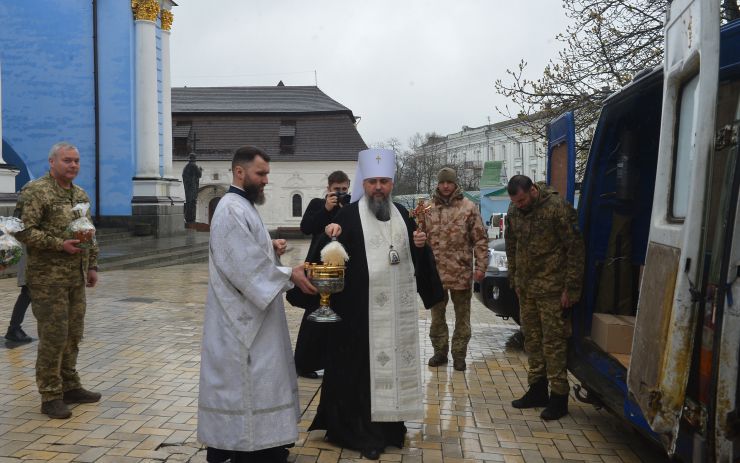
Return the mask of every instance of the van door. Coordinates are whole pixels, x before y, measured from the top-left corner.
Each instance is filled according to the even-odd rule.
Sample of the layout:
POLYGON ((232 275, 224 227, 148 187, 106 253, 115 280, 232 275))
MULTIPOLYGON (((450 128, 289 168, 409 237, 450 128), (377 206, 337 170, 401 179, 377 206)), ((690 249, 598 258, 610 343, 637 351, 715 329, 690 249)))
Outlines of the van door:
POLYGON ((698 317, 694 301, 699 267, 708 159, 713 146, 719 59, 719 1, 674 0, 668 8, 665 31, 664 86, 657 171, 647 254, 640 291, 630 367, 628 374, 628 387, 653 430, 660 435, 669 453, 674 453, 691 361, 695 329, 698 317))
POLYGON ((573 112, 566 112, 550 122, 548 126, 547 176, 547 184, 551 186, 570 203, 574 205, 575 183, 575 161, 576 157, 575 146, 575 125, 573 112))
MULTIPOLYGON (((740 164, 738 135, 740 135, 740 83, 735 83, 736 107, 734 122, 722 128, 735 142, 724 165, 727 181, 723 183, 721 203, 723 222, 726 226, 715 245, 720 251, 715 254, 721 255, 719 277, 715 286, 716 296, 709 301, 714 309, 713 314, 721 334, 715 343, 716 399, 714 410, 715 442, 715 460, 719 462, 737 461, 740 457, 740 382, 740 277, 740 164)), ((721 152, 722 148, 718 143, 717 150, 721 152)))

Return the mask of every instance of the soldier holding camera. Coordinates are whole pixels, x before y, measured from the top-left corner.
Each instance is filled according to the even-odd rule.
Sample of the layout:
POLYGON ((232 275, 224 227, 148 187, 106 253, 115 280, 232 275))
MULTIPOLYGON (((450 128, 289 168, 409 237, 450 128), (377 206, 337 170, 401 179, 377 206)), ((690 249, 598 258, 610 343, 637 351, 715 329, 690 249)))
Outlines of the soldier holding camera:
MULTIPOLYGON (((348 192, 350 184, 349 177, 342 171, 336 171, 329 174, 327 192, 324 198, 316 198, 311 200, 304 214, 300 225, 301 231, 305 234, 313 236, 305 261, 310 262, 320 262, 320 243, 325 236, 324 229, 334 218, 341 208, 350 203, 350 196, 348 192)), ((317 370, 323 369, 326 348, 324 344, 326 337, 322 334, 323 325, 307 321, 307 316, 319 306, 319 296, 306 296, 291 290, 287 294, 290 304, 306 309, 299 331, 296 342, 295 359, 296 368, 299 375, 308 378, 318 378, 317 370)))

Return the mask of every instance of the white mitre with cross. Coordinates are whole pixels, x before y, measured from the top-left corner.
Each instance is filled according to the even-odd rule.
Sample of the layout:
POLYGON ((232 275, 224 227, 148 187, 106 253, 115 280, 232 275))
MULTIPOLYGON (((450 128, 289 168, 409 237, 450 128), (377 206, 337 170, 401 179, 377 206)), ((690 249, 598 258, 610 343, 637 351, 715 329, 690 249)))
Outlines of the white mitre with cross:
POLYGON ((395 151, 384 149, 369 149, 359 152, 357 168, 352 187, 351 202, 355 202, 360 200, 364 194, 364 189, 361 181, 370 178, 389 178, 393 180, 395 176, 395 151))

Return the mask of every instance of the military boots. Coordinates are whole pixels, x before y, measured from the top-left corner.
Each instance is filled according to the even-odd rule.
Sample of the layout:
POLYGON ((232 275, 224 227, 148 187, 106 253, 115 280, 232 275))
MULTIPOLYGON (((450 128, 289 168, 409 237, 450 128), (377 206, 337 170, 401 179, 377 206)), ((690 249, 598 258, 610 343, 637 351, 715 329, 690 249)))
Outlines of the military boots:
POLYGON ((541 412, 540 417, 545 420, 556 420, 568 414, 568 394, 553 394, 550 395, 549 403, 546 408, 541 412))
POLYGON ((70 404, 75 403, 93 403, 98 402, 101 398, 101 393, 89 391, 83 388, 78 388, 64 392, 63 399, 64 403, 70 404))
POLYGON ((525 408, 544 407, 548 406, 550 402, 548 395, 548 383, 546 379, 542 379, 530 385, 528 390, 522 398, 512 401, 512 407, 521 409, 525 408))
POLYGON ((431 367, 436 367, 447 364, 448 363, 448 359, 446 354, 440 353, 436 353, 429 359, 428 364, 431 367))
POLYGON ((41 409, 41 413, 45 414, 51 418, 58 419, 65 419, 69 418, 72 414, 67 406, 62 399, 55 399, 43 402, 42 401, 41 409))

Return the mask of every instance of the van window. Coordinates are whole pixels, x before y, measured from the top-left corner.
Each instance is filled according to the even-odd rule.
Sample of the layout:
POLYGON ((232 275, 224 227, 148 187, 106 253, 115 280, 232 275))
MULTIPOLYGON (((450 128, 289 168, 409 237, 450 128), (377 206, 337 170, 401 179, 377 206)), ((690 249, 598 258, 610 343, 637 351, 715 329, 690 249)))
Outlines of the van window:
POLYGON ((698 83, 698 74, 682 87, 680 98, 680 107, 676 140, 671 198, 671 218, 682 221, 686 216, 688 205, 690 185, 691 166, 693 162, 695 149, 694 149, 696 129, 695 122, 695 100, 698 83))

